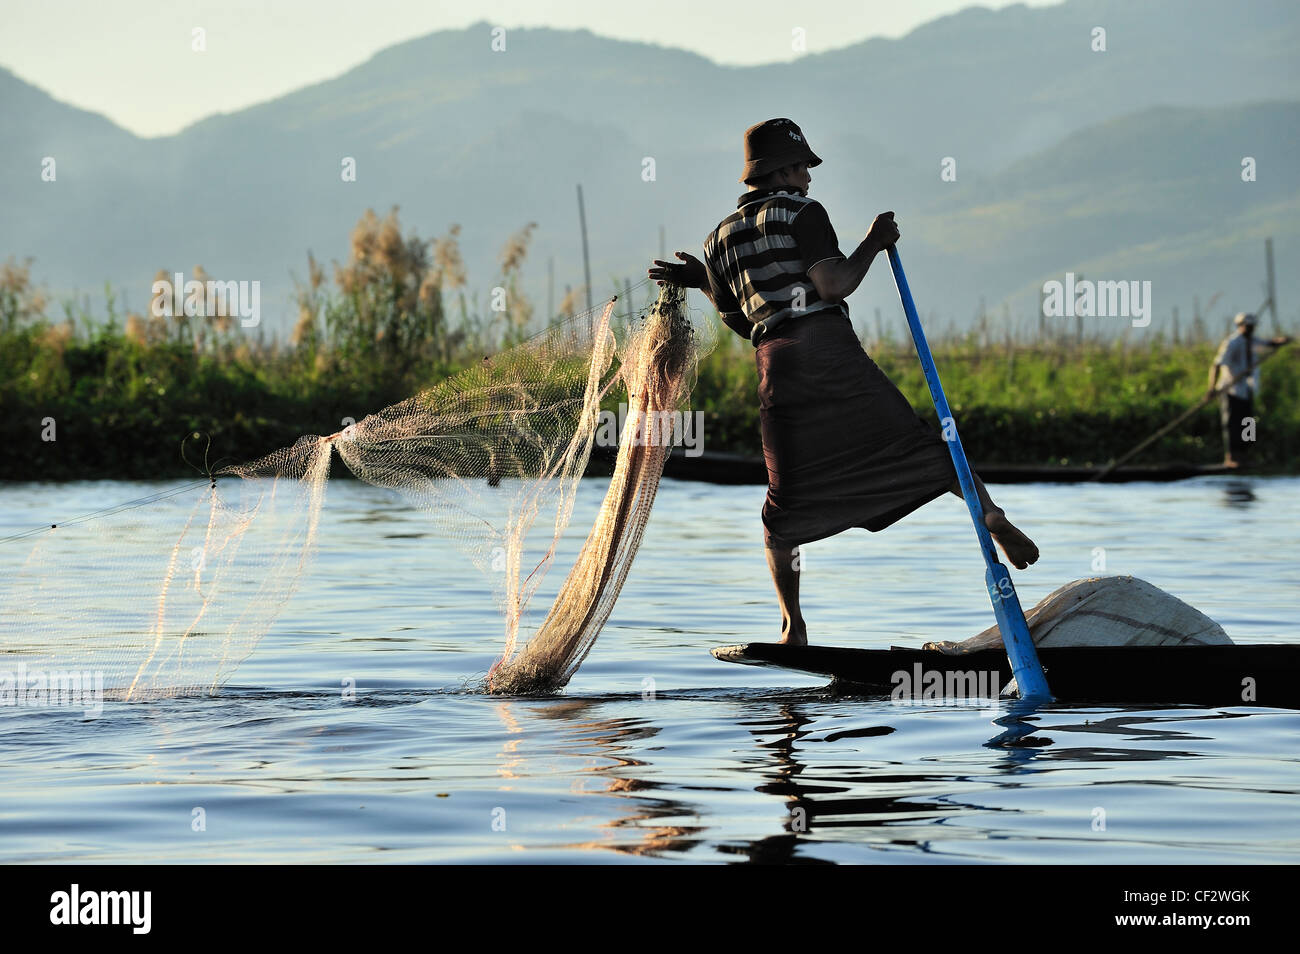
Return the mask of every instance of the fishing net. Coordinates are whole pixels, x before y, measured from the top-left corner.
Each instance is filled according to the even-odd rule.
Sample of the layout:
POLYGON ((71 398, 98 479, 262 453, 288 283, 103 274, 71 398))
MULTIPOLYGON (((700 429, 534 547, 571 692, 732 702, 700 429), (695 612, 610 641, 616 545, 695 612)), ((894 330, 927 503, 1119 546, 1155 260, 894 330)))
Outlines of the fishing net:
POLYGON ((506 651, 488 678, 493 690, 510 693, 543 691, 564 685, 582 662, 612 610, 640 544, 675 431, 681 426, 700 351, 700 337, 686 318, 683 289, 668 285, 645 317, 631 329, 618 375, 627 398, 627 417, 613 476, 597 517, 581 551, 542 624, 523 651, 513 658, 515 630, 508 630, 506 651))
POLYGON ((504 650, 487 677, 492 692, 550 692, 565 685, 590 650, 614 605, 637 551, 671 444, 682 436, 698 361, 713 345, 713 327, 688 315, 683 288, 665 285, 653 306, 615 316, 615 301, 552 325, 547 331, 328 437, 308 436, 261 459, 217 471, 210 480, 11 538, 36 536, 35 547, 18 560, 13 545, 0 547, 0 623, 6 670, 24 672, 29 686, 77 675, 101 679, 106 694, 129 699, 216 691, 255 647, 297 587, 313 553, 334 453, 358 479, 399 492, 432 521, 436 545, 456 545, 490 580, 504 619, 504 650), (580 479, 589 464, 603 412, 615 401, 626 405, 612 478, 591 530, 549 609, 527 639, 530 603, 550 568, 572 515, 580 479))
POLYGON ((4 661, 0 665, 0 700, 55 705, 68 703, 72 685, 98 685, 108 696, 132 699, 215 690, 253 649, 295 589, 313 550, 330 462, 329 446, 319 437, 302 437, 294 446, 230 471, 223 477, 188 485, 45 528, 22 563, 13 566, 14 545, 0 546, 0 629, 4 661))

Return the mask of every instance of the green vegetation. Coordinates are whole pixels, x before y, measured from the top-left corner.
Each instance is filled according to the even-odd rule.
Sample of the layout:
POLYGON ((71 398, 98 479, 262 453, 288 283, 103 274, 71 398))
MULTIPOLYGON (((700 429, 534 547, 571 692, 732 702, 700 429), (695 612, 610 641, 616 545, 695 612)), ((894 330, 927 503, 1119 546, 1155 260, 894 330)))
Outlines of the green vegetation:
MULTIPOLYGON (((982 464, 1100 466, 1130 449, 1183 412, 1204 394, 1209 366, 1219 343, 1212 340, 1172 341, 1162 335, 1135 336, 1129 341, 981 342, 977 333, 930 341, 967 453, 982 464)), ((755 373, 750 345, 725 330, 729 337, 703 364, 694 403, 707 413, 706 448, 759 453, 755 373)), ((1261 421, 1254 462, 1271 471, 1295 471, 1300 461, 1300 352, 1294 345, 1271 359, 1261 372, 1261 395, 1255 404, 1261 421)), ((1129 463, 1137 466, 1177 462, 1214 464, 1223 456, 1216 402, 1129 463)), ((868 353, 907 397, 923 419, 939 424, 911 341, 866 341, 868 353)))
MULTIPOLYGON (((1176 343, 1156 334, 1135 345, 1121 341, 982 348, 971 337, 942 343, 935 356, 966 446, 975 459, 985 463, 1101 466, 1135 446, 1195 403, 1206 391, 1208 368, 1220 342, 1203 340, 1176 343)), ((1274 470, 1295 470, 1300 452, 1300 357, 1292 347, 1273 358, 1261 373, 1262 387, 1256 406, 1261 422, 1254 462, 1274 470)), ((1179 462, 1213 464, 1223 457, 1217 401, 1133 461, 1133 465, 1179 462)), ((877 361, 928 420, 936 420, 914 351, 895 347, 876 353, 877 361)))
MULTIPOLYGON (((368 212, 353 233, 350 261, 334 267, 333 287, 314 258, 298 291, 299 320, 289 343, 269 342, 226 315, 163 316, 119 315, 111 289, 107 294, 108 321, 93 324, 73 302, 63 304, 64 320, 51 319, 47 297, 30 283, 28 264, 0 265, 0 419, 0 479, 172 477, 195 473, 182 455, 201 467, 210 438, 210 465, 254 458, 310 433, 333 433, 345 422, 391 404, 522 338, 532 324, 532 308, 515 290, 532 227, 514 235, 503 250, 499 287, 506 290, 505 311, 480 311, 467 296, 455 229, 432 243, 402 236, 395 211, 383 220, 368 212), (56 440, 43 440, 52 420, 56 440)), ((931 342, 967 450, 978 464, 1101 465, 1161 427, 1202 395, 1217 340, 1178 341, 1134 330, 1127 340, 996 341, 981 331, 931 342)), ((761 454, 754 364, 751 346, 721 326, 719 346, 702 362, 693 403, 706 414, 705 450, 761 454)), ((1300 459, 1300 348, 1287 348, 1264 369, 1256 461, 1269 470, 1294 472, 1300 459)), ((1217 462, 1222 456, 1216 404, 1211 406, 1132 463, 1217 462)), ((910 341, 867 341, 867 350, 927 420, 938 424, 910 341)))

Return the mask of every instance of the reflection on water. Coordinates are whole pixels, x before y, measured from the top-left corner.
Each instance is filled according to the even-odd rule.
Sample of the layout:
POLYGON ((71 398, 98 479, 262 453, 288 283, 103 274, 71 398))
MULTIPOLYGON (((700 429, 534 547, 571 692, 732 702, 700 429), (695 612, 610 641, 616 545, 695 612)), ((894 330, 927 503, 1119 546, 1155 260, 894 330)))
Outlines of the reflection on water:
MULTIPOLYGON (((717 663, 709 647, 773 636, 778 624, 756 524, 763 489, 667 483, 610 626, 564 696, 505 700, 472 690, 500 651, 503 629, 490 590, 420 519, 376 489, 343 481, 331 488, 315 567, 270 634, 219 696, 132 704, 109 701, 97 720, 66 711, 0 708, 0 859, 27 861, 419 861, 1014 862, 1224 863, 1300 861, 1299 770, 1295 747, 1300 712, 1253 708, 1021 706, 1012 702, 917 705, 831 694, 810 676, 717 663), (206 829, 193 829, 194 809, 203 808, 206 829)), ((1238 641, 1278 642, 1298 637, 1300 481, 1232 478, 1163 485, 998 488, 998 497, 1037 538, 1044 559, 1016 582, 1030 605, 1065 581, 1089 575, 1101 550, 1109 573, 1136 573, 1219 619, 1238 641), (1251 499, 1232 500, 1232 521, 1207 519, 1235 490, 1241 482, 1251 499)), ((927 506, 884 534, 850 534, 808 547, 803 606, 817 642, 867 647, 969 637, 989 624, 982 568, 960 500, 927 506)), ((0 523, 21 524, 27 509, 72 488, 0 487, 0 523)), ((600 501, 600 484, 581 486, 568 551, 575 551, 600 501)), ((142 489, 87 485, 83 511, 142 489)))
POLYGON ((1252 480, 1241 478, 1229 478, 1224 481, 1223 488, 1224 502, 1231 507, 1239 507, 1253 503, 1256 499, 1252 480))
MULTIPOLYGON (((535 754, 514 744, 501 752, 502 774, 520 781, 546 778, 561 754, 583 764, 569 791, 616 806, 595 837, 558 844, 567 851, 601 850, 626 855, 665 858, 679 856, 772 863, 868 860, 841 847, 883 854, 870 860, 916 861, 915 852, 937 861, 998 860, 1003 843, 1029 833, 1059 860, 1074 852, 1163 857, 1204 856, 1207 849, 1195 836, 1163 844, 1134 835, 1131 804, 1154 821, 1177 814, 1161 808, 1171 789, 1219 788, 1209 775, 1184 775, 1178 764, 1159 771, 1153 763, 1206 760, 1220 745, 1224 721, 1279 720, 1294 731, 1296 714, 1270 711, 1165 710, 1165 714, 1092 708, 1001 706, 1005 713, 988 722, 986 709, 946 707, 924 710, 873 699, 843 709, 820 691, 794 693, 762 693, 748 700, 692 694, 694 703, 730 711, 732 724, 743 732, 702 777, 668 782, 679 759, 668 744, 678 728, 643 717, 601 717, 603 711, 655 709, 655 705, 618 697, 541 703, 499 703, 496 711, 516 742, 527 721, 559 724, 560 743, 552 739, 535 754), (893 747, 879 744, 911 728, 914 718, 937 719, 964 738, 999 727, 1004 730, 980 747, 939 757, 897 758, 893 747), (765 818, 759 832, 739 833, 740 819, 728 811, 752 791, 762 800, 742 810, 765 818), (1084 797, 1077 779, 1094 769, 1105 777, 1089 781, 1098 793, 1084 797), (1111 832, 1106 806, 1127 823, 1125 831, 1111 832)), ((1283 824, 1280 843, 1258 848, 1267 857, 1294 857, 1300 847, 1293 815, 1279 798, 1268 813, 1283 824)), ((1248 793, 1264 803, 1297 791, 1294 760, 1286 760, 1287 787, 1248 793)), ((1224 837, 1223 857, 1248 856, 1252 851, 1224 837)), ((1198 817, 1188 830, 1204 826, 1198 817)))
POLYGON ((994 720, 994 724, 1002 727, 1003 731, 984 743, 986 747, 1004 749, 1009 762, 1018 764, 1028 760, 1035 749, 1051 744, 1050 740, 1044 740, 1032 735, 1036 722, 1034 716, 1045 708, 1041 704, 1029 701, 1013 701, 1007 704, 1008 714, 994 720))

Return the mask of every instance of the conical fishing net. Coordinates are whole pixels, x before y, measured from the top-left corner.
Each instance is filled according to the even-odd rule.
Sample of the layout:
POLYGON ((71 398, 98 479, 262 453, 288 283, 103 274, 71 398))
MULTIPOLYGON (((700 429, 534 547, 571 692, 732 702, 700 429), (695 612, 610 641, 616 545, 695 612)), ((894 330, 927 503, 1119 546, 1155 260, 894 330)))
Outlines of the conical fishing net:
POLYGON ((543 691, 565 684, 584 659, 611 612, 637 552, 671 445, 674 427, 687 405, 700 352, 700 338, 685 317, 683 290, 668 285, 653 308, 630 329, 618 375, 627 399, 627 427, 622 437, 613 476, 598 515, 582 549, 541 626, 522 652, 512 659, 515 633, 509 631, 506 652, 489 677, 493 691, 516 693, 543 691))
POLYGON ((616 318, 613 302, 564 320, 533 338, 328 437, 308 436, 259 460, 222 469, 200 485, 176 488, 108 511, 8 537, 0 547, 0 694, 6 671, 30 687, 95 674, 107 694, 132 699, 217 690, 253 649, 296 589, 313 553, 334 452, 359 479, 400 492, 433 522, 435 546, 459 546, 479 570, 490 575, 504 619, 505 651, 488 676, 493 692, 553 691, 565 685, 585 657, 609 616, 635 556, 672 441, 680 436, 699 359, 713 346, 713 327, 688 316, 683 289, 666 285, 652 307, 616 318), (612 477, 594 525, 549 610, 528 639, 522 632, 530 602, 555 558, 593 449, 603 407, 622 401, 627 408, 612 477), (36 545, 28 552, 19 541, 32 536, 36 545))

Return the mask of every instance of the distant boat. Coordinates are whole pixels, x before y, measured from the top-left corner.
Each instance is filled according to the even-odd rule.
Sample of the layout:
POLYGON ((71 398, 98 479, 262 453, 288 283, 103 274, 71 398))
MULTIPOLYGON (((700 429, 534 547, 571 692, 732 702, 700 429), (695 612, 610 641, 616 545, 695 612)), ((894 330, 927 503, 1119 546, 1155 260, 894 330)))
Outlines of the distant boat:
MULTIPOLYGON (((767 484, 766 466, 762 457, 722 452, 705 452, 695 456, 688 456, 675 448, 665 467, 664 476, 677 479, 702 481, 723 484, 767 484)), ((1001 484, 1043 482, 1073 483, 1093 480, 1101 468, 1097 466, 1046 466, 982 465, 975 463, 974 468, 985 482, 1001 484)), ((1146 481, 1165 482, 1210 475, 1240 475, 1244 471, 1220 465, 1200 465, 1180 463, 1154 466, 1128 466, 1119 468, 1100 479, 1106 482, 1123 482, 1146 481)))

